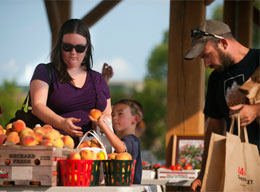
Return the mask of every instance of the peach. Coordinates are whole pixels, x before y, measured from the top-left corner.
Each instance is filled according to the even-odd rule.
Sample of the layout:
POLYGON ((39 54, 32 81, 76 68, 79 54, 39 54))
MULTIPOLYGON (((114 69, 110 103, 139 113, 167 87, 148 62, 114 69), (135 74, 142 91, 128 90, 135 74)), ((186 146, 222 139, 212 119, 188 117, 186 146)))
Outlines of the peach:
POLYGON ((12 127, 14 130, 15 131, 19 133, 20 132, 26 127, 26 125, 24 121, 19 119, 19 120, 16 121, 12 123, 12 127))
POLYGON ((45 135, 44 135, 43 139, 45 139, 53 141, 56 139, 56 135, 51 132, 49 132, 45 135))
POLYGON ((40 134, 44 135, 48 132, 45 131, 47 130, 42 127, 36 127, 32 129, 35 131, 33 132, 38 133, 42 133, 40 134))
POLYGON ((81 150, 80 153, 81 159, 86 160, 96 160, 97 158, 97 156, 95 152, 87 149, 83 149, 85 150, 81 150))
POLYGON ((53 141, 52 140, 44 139, 40 142, 41 145, 48 146, 53 146, 53 141))
POLYGON ((5 134, 1 134, 0 137, 0 145, 3 145, 6 139, 6 135, 5 134))
POLYGON ((81 143, 78 148, 80 149, 83 148, 88 147, 90 146, 86 143, 81 143))
POLYGON ((132 160, 132 158, 131 154, 127 153, 128 152, 124 152, 122 153, 118 153, 116 156, 116 160, 132 160))
POLYGON ((115 160, 116 158, 117 153, 112 153, 108 154, 108 160, 115 160))
POLYGON ((49 133, 52 133, 53 134, 55 139, 57 139, 61 138, 61 135, 59 131, 55 129, 54 129, 49 133))
POLYGON ((70 149, 73 149, 74 147, 74 141, 71 136, 67 135, 66 135, 62 137, 63 143, 64 141, 64 146, 66 146, 70 149))
POLYGON ((6 130, 10 129, 11 127, 12 129, 12 123, 10 123, 6 125, 6 130))
POLYGON ((106 158, 106 156, 104 152, 103 151, 99 151, 101 152, 97 153, 97 160, 105 160, 106 158))
POLYGON ((53 141, 53 146, 59 148, 63 148, 64 144, 63 140, 59 138, 53 141))
POLYGON ((27 135, 27 136, 22 137, 21 140, 21 144, 25 146, 34 146, 38 144, 37 139, 36 141, 35 137, 27 135))
POLYGON ((2 126, 0 124, 0 134, 4 134, 4 130, 2 126))
POLYGON ((19 134, 20 137, 29 136, 34 136, 34 131, 31 129, 27 127, 25 127, 19 134))
POLYGON ((54 128, 50 125, 48 124, 46 124, 42 127, 45 131, 45 133, 51 132, 53 129, 54 128))
POLYGON ((92 109, 89 114, 93 119, 98 119, 102 114, 102 112, 100 110, 96 109, 92 109))
POLYGON ((102 148, 100 144, 97 139, 95 139, 95 138, 91 140, 90 148, 91 147, 93 147, 102 148))
POLYGON ((77 152, 74 151, 69 154, 68 159, 75 160, 81 160, 81 155, 77 152))
POLYGON ((14 143, 15 144, 19 143, 20 142, 20 138, 17 132, 13 131, 14 132, 10 132, 7 137, 6 140, 14 143))
POLYGON ((11 128, 7 129, 5 134, 8 136, 11 132, 16 132, 12 129, 14 128, 11 128))
POLYGON ((37 132, 35 134, 35 139, 39 142, 41 142, 43 140, 43 136, 45 135, 41 134, 43 133, 37 132))

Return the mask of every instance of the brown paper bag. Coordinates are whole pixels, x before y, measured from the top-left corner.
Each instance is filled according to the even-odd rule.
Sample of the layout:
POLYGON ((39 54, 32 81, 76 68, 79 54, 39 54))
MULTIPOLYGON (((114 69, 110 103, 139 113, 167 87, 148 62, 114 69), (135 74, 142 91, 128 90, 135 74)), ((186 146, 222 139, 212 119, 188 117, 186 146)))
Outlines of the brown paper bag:
POLYGON ((243 191, 247 192, 260 191, 260 159, 257 147, 256 145, 250 144, 248 142, 248 138, 246 128, 242 127, 243 135, 240 129, 240 123, 239 114, 233 115, 230 131, 226 136, 222 136, 217 134, 212 133, 210 143, 209 145, 208 158, 206 165, 201 191, 224 191, 228 192, 233 191, 243 191), (234 122, 236 118, 238 122, 238 136, 232 134, 233 132, 234 122), (241 142, 241 136, 245 142, 241 142))
MULTIPOLYGON (((243 93, 246 97, 248 100, 247 104, 255 104, 260 103, 260 67, 258 67, 256 71, 254 73, 239 89, 239 91, 243 93)), ((256 121, 260 124, 260 117, 257 117, 256 121)))

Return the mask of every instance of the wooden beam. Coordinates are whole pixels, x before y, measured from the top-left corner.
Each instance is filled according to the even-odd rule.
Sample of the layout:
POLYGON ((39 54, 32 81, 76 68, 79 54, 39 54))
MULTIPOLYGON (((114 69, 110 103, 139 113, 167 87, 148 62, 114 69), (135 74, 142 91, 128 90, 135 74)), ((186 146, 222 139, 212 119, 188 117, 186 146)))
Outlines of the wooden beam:
POLYGON ((98 21, 107 13, 120 2, 123 0, 104 0, 101 2, 94 8, 85 16, 84 16, 82 20, 86 23, 87 23, 88 27, 90 27, 92 26, 98 21))
POLYGON ((56 0, 44 0, 45 5, 47 13, 50 26, 52 35, 52 47, 53 47, 55 43, 58 36, 59 31, 62 24, 71 17, 71 0, 62 1, 56 0))
POLYGON ((223 21, 229 25, 234 36, 239 42, 245 46, 250 47, 252 46, 252 35, 253 15, 253 0, 244 1, 238 0, 236 1, 224 0, 224 17, 223 21))
POLYGON ((260 26, 260 22, 259 18, 260 18, 259 10, 255 7, 254 6, 253 13, 253 21, 259 28, 260 26))
POLYGON ((204 93, 205 69, 200 58, 189 61, 184 61, 184 56, 190 47, 191 43, 190 30, 199 26, 201 22, 205 19, 206 7, 203 0, 197 1, 186 1, 172 0, 170 3, 170 17, 169 36, 168 69, 167 105, 167 121, 166 144, 166 164, 170 166, 172 157, 172 138, 174 134, 191 135, 204 135, 204 117, 203 113, 204 99, 204 93))

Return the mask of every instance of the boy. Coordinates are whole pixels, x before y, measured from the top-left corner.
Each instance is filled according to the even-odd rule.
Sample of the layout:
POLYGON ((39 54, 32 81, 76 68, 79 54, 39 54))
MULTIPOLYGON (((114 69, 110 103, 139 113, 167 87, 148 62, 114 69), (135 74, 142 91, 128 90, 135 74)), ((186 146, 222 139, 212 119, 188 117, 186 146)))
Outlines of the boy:
POLYGON ((136 160, 134 177, 133 184, 141 184, 142 172, 141 155, 140 148, 140 144, 139 139, 135 135, 135 129, 137 124, 142 120, 143 116, 143 110, 142 106, 139 102, 132 100, 128 99, 124 99, 115 103, 112 112, 112 124, 116 134, 105 124, 103 119, 105 115, 102 115, 97 121, 90 117, 91 121, 95 122, 102 130, 114 148, 117 153, 127 152, 131 154, 132 158, 136 160))

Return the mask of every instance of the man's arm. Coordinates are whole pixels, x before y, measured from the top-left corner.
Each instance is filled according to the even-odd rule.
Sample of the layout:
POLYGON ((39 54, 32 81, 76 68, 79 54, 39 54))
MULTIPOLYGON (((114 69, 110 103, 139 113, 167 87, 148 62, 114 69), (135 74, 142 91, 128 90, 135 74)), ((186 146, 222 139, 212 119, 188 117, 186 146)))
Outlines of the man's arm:
POLYGON ((208 118, 206 125, 206 129, 204 139, 204 150, 202 159, 201 170, 199 175, 197 179, 194 181, 193 182, 191 186, 194 192, 195 190, 196 192, 196 188, 201 185, 203 178, 205 170, 208 153, 209 144, 211 135, 212 132, 223 135, 225 126, 224 125, 224 119, 220 119, 208 118))

